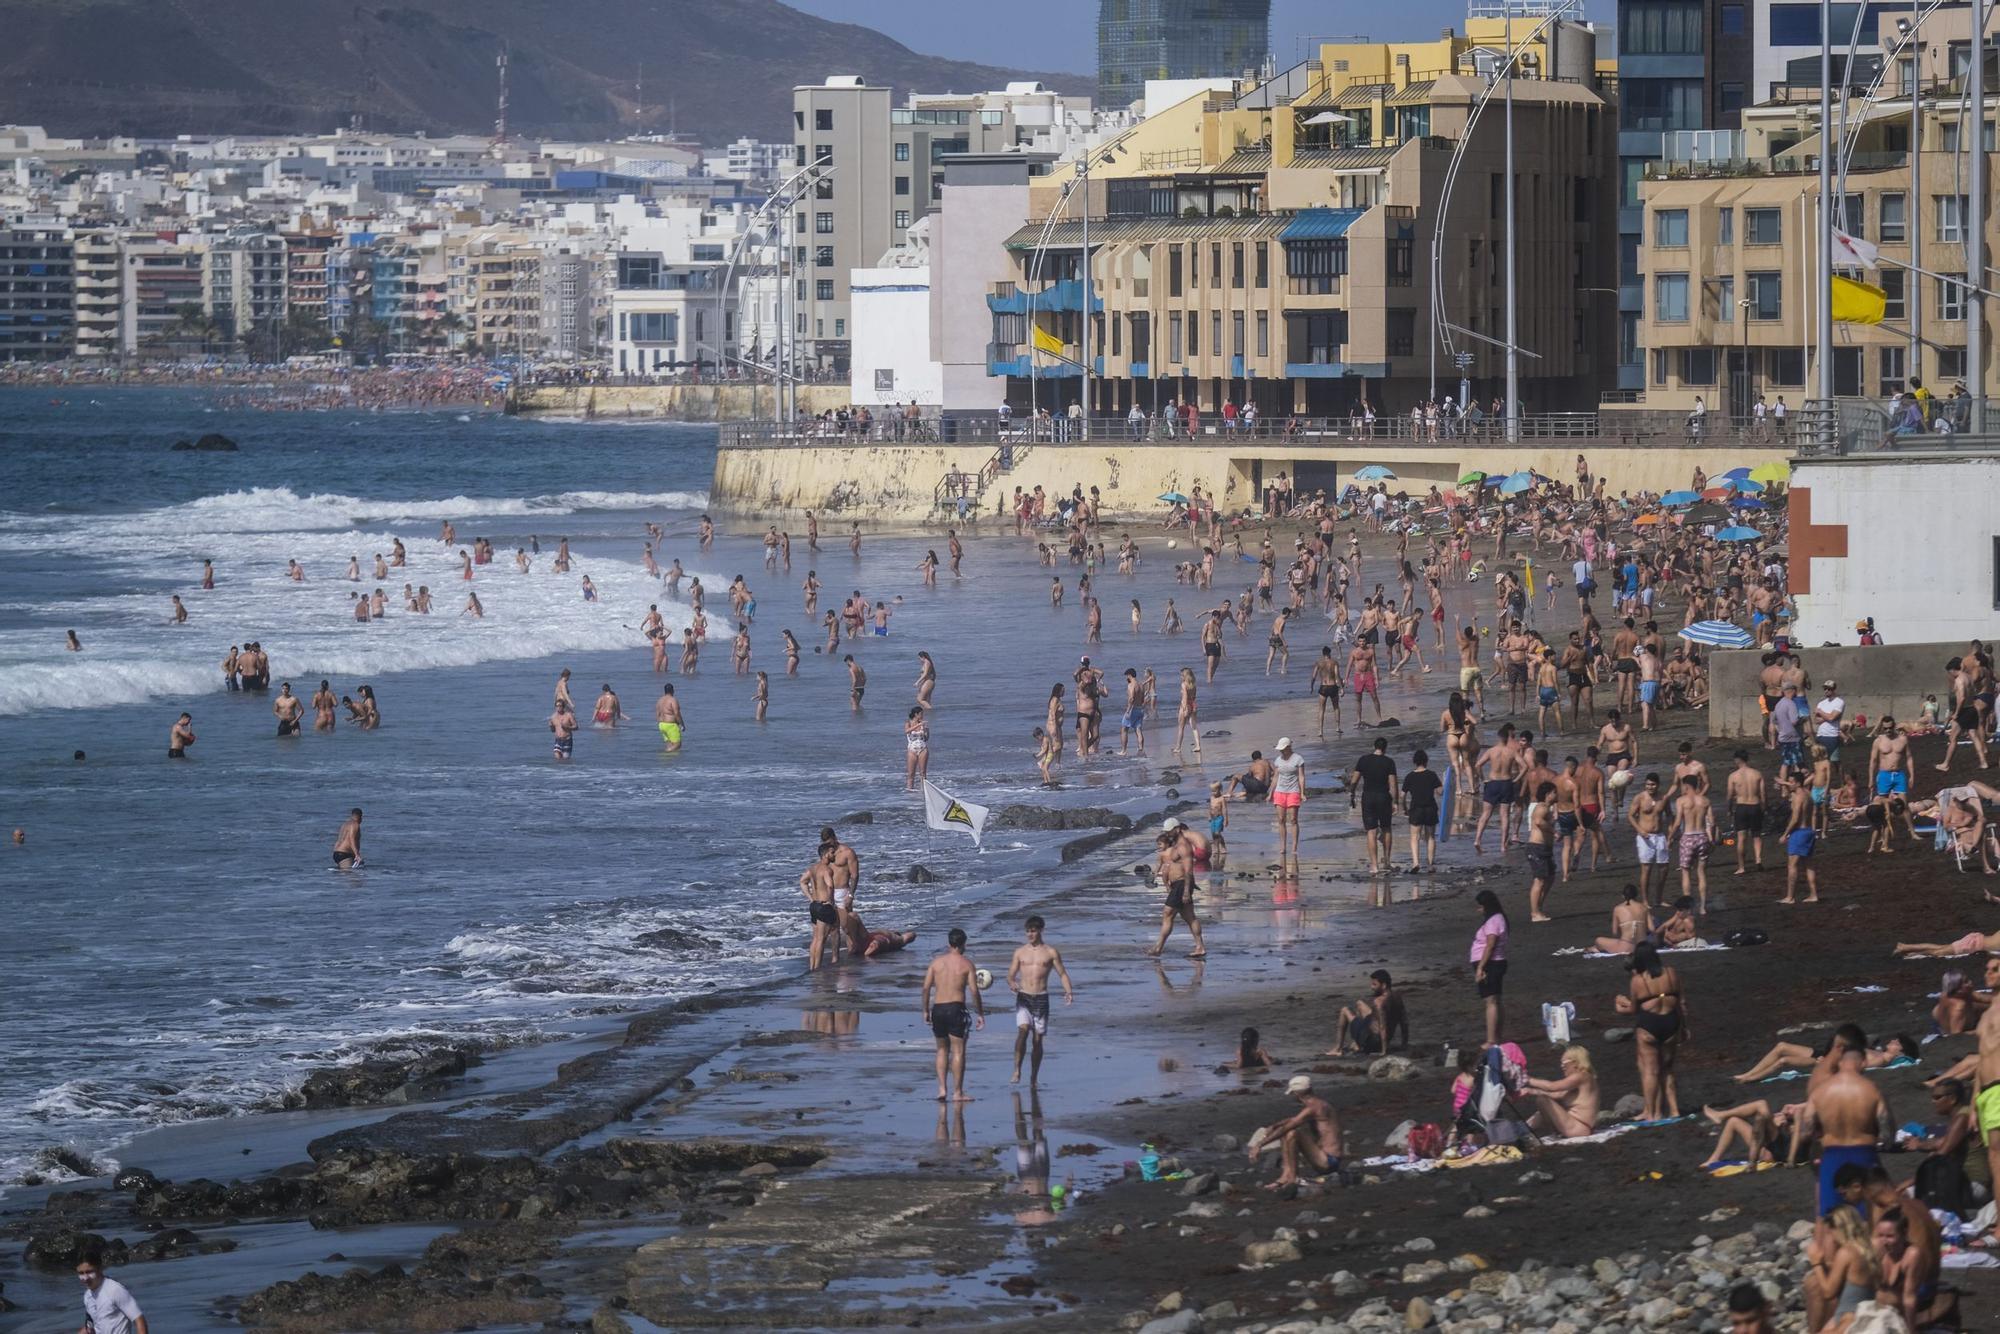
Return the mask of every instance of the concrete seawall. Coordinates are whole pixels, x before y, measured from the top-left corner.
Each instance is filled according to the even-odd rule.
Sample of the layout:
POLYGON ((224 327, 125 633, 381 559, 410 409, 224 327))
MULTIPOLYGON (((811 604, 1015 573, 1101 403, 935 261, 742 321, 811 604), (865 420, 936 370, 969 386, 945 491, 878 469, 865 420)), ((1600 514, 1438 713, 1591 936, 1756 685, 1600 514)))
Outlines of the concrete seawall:
MULTIPOLYGON (((1924 694, 1937 694, 1948 703, 1944 663, 1964 651, 1965 645, 1945 644, 1825 647, 1794 646, 1808 675, 1810 688, 1801 697, 1806 709, 1823 696, 1822 682, 1833 679, 1844 702, 1846 719, 1866 715, 1871 725, 1886 713, 1905 724, 1916 721, 1924 694)), ((1758 678, 1762 669, 1761 650, 1715 650, 1708 660, 1711 675, 1710 736, 1757 738, 1763 727, 1758 678)), ((1849 745, 1843 755, 1844 768, 1866 767, 1867 746, 1849 745)))
MULTIPOLYGON (((1687 487, 1696 465, 1713 477, 1734 467, 1785 459, 1788 453, 1776 445, 1619 445, 1576 439, 1510 446, 1502 442, 1411 443, 1218 437, 1185 443, 1115 441, 1014 446, 1013 468, 997 477, 978 500, 978 514, 1000 514, 1017 486, 1054 495, 1097 487, 1107 514, 1145 516, 1161 514, 1159 495, 1171 491, 1218 496, 1224 509, 1260 504, 1264 483, 1284 471, 1301 490, 1344 486, 1360 468, 1376 463, 1394 470, 1399 488, 1420 494, 1434 484, 1449 489, 1464 472, 1528 468, 1568 482, 1574 479, 1576 454, 1585 453, 1594 474, 1607 477, 1611 491, 1687 487)), ((960 445, 879 443, 727 446, 718 451, 711 504, 739 516, 771 517, 811 509, 888 521, 919 522, 939 516, 938 485, 951 472, 977 473, 993 460, 996 447, 990 442, 960 445)))
MULTIPOLYGON (((593 418, 693 421, 750 420, 770 414, 774 406, 770 386, 730 383, 721 385, 703 384, 535 386, 521 390, 513 407, 518 413, 593 418)), ((853 395, 845 383, 800 385, 799 410, 804 416, 847 405, 853 395)))

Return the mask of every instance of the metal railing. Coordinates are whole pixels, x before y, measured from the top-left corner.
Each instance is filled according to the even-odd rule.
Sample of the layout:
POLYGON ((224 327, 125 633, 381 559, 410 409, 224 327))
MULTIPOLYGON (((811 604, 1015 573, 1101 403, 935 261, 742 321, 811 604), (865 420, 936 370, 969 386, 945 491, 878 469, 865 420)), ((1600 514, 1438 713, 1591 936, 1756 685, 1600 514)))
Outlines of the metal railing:
POLYGON ((1799 453, 1809 456, 1834 456, 1955 452, 1992 452, 2000 449, 2000 401, 1963 396, 1935 398, 1928 430, 1901 426, 1898 411, 1881 399, 1853 398, 1809 401, 1795 433, 1799 453))

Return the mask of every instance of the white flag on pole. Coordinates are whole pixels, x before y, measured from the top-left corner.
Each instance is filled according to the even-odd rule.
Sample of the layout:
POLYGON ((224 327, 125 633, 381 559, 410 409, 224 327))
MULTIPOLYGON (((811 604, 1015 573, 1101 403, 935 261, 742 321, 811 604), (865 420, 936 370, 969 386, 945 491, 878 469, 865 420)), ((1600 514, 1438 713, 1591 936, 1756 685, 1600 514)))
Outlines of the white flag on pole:
POLYGON ((989 813, 988 808, 956 799, 926 780, 922 781, 927 825, 932 829, 943 831, 959 829, 969 833, 978 847, 989 813))
POLYGON ((1850 235, 1835 227, 1832 231, 1831 263, 1834 268, 1853 267, 1872 269, 1879 267, 1879 246, 1864 239, 1850 235))

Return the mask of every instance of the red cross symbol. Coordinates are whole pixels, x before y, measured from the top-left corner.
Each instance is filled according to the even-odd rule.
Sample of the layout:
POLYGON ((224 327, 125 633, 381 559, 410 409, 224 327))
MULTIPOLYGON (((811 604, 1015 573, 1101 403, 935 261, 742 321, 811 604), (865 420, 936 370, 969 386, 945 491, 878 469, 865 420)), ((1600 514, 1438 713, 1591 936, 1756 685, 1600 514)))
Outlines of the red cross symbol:
POLYGON ((1789 591, 1795 594, 1811 592, 1811 566, 1813 557, 1845 558, 1848 553, 1847 524, 1818 525, 1812 520, 1811 491, 1810 487, 1794 486, 1788 491, 1789 549, 1791 557, 1789 573, 1789 591))

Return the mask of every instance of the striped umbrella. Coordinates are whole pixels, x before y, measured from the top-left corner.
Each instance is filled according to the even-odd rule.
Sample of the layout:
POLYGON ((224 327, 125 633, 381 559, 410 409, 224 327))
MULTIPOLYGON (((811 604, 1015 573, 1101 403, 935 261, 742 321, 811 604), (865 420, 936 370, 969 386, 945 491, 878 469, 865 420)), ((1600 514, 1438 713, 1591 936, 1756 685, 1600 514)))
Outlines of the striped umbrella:
POLYGON ((1722 648, 1751 648, 1755 642, 1751 634, 1732 622, 1717 620, 1708 620, 1695 623, 1679 631, 1679 636, 1693 643, 1722 648))

